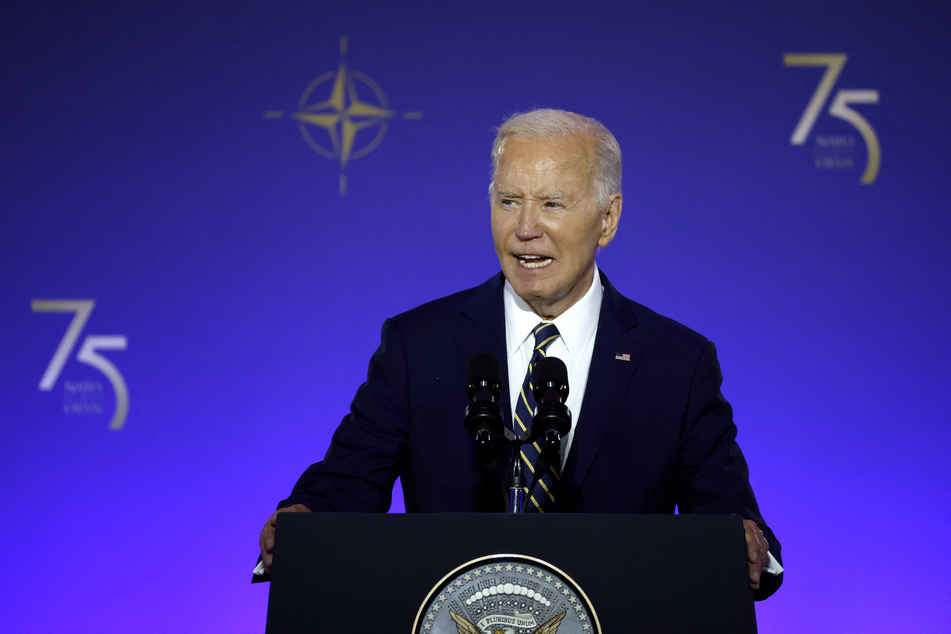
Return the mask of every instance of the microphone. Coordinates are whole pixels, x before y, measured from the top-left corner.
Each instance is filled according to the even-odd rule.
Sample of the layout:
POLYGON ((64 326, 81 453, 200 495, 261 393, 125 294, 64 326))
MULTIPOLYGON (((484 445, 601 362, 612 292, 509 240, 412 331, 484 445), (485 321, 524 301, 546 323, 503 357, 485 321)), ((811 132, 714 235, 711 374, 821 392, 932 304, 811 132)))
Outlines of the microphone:
MULTIPOLYGON (((502 382, 500 365, 495 356, 489 353, 481 352, 471 356, 466 365, 466 393, 470 403, 466 408, 464 423, 466 431, 476 439, 476 460, 478 467, 486 477, 488 486, 493 482, 502 483, 499 474, 499 460, 497 451, 492 442, 494 438, 505 435, 502 413, 497 401, 501 393, 502 382)), ((505 504, 508 500, 503 485, 500 491, 505 504)))
POLYGON ((472 356, 466 364, 466 392, 470 402, 465 411, 465 430, 474 437, 479 445, 490 443, 493 437, 504 435, 504 427, 500 408, 496 402, 501 394, 501 372, 498 360, 490 353, 481 352, 472 356))
POLYGON ((554 465, 561 465, 561 438, 571 430, 571 415, 565 402, 568 397, 568 369, 563 361, 554 357, 545 357, 538 360, 532 373, 532 393, 535 397, 535 416, 532 420, 532 427, 529 443, 542 438, 542 446, 535 464, 534 476, 528 490, 533 491, 544 473, 554 465))
POLYGON ((561 465, 561 438, 569 432, 571 427, 571 415, 565 403, 569 392, 568 385, 567 369, 563 361, 554 357, 545 357, 536 362, 532 377, 533 393, 537 405, 528 441, 532 442, 540 438, 544 439, 535 464, 533 478, 527 491, 532 492, 545 473, 554 465, 561 465))
POLYGON ((563 361, 554 357, 544 357, 537 362, 532 376, 533 392, 537 405, 535 416, 533 420, 531 434, 533 439, 543 438, 543 443, 539 459, 549 465, 560 463, 561 439, 571 430, 571 415, 565 403, 569 393, 567 369, 563 361))

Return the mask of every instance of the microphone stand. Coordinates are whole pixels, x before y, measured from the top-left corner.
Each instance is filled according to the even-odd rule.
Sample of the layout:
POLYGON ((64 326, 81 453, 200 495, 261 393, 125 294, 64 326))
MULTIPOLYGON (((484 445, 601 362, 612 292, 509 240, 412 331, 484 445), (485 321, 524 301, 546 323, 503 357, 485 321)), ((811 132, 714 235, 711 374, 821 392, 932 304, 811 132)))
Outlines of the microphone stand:
MULTIPOLYGON (((524 510, 525 492, 525 483, 522 462, 520 458, 522 439, 516 438, 513 433, 511 440, 514 447, 514 450, 511 473, 510 471, 508 490, 509 492, 507 513, 520 513, 524 510)), ((506 428, 507 436, 510 432, 506 428)))

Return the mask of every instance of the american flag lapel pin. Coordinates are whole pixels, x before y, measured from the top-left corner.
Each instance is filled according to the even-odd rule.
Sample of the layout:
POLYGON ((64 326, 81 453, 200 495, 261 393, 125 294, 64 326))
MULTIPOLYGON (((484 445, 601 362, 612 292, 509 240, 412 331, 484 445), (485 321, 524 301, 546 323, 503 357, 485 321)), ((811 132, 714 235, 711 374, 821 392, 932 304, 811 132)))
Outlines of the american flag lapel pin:
POLYGON ((615 359, 617 360, 629 362, 631 359, 631 357, 629 353, 621 353, 619 352, 615 354, 615 359))

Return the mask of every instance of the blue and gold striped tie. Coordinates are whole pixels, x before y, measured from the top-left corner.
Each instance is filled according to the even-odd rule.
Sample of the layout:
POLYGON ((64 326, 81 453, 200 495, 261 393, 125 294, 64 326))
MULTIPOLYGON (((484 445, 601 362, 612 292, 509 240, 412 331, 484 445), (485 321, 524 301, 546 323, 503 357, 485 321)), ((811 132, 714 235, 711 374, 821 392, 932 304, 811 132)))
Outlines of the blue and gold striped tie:
MULTIPOLYGON (((546 356, 547 349, 560 334, 552 322, 541 322, 533 331, 535 339, 535 346, 519 396, 515 410, 513 427, 517 437, 531 428, 537 404, 534 395, 531 381, 534 368, 539 359, 546 356)), ((540 478, 538 483, 533 491, 527 492, 530 502, 529 508, 534 508, 541 512, 546 504, 554 501, 553 482, 559 478, 558 465, 553 465, 540 478)), ((534 469, 540 453, 539 443, 537 442, 523 444, 521 448, 521 457, 527 482, 531 482, 534 477, 534 469)))

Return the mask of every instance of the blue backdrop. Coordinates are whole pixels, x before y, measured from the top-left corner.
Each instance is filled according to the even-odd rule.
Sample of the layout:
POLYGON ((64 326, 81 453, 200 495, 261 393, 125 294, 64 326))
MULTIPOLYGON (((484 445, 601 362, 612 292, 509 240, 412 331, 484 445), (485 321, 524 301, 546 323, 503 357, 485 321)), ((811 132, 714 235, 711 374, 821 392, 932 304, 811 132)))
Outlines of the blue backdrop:
POLYGON ((618 237, 599 257, 600 266, 621 291, 715 340, 761 508, 783 543, 788 576, 780 593, 757 607, 761 632, 947 632, 949 498, 951 254, 951 156, 950 9, 937 1, 669 2, 302 2, 68 2, 39 0, 0 7, 0 391, 2 495, 2 632, 260 632, 264 626, 267 586, 248 584, 261 525, 306 465, 320 458, 364 373, 385 318, 433 298, 479 283, 498 270, 489 232, 487 191, 492 127, 509 114, 536 106, 559 107, 595 116, 614 132, 625 151, 624 210, 618 237))

